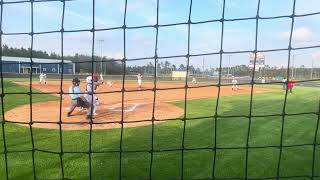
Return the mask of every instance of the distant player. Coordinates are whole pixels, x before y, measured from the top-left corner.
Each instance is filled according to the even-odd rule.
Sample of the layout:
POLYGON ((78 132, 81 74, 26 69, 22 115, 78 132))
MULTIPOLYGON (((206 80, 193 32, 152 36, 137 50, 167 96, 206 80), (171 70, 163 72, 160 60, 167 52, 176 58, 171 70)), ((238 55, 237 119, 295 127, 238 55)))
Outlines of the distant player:
POLYGON ((235 91, 239 90, 238 82, 234 77, 232 80, 232 90, 235 91))
POLYGON ((106 83, 109 87, 113 87, 113 82, 111 81, 107 81, 107 83, 106 83))
POLYGON ((197 81, 195 77, 193 77, 192 80, 192 84, 197 84, 197 81))
POLYGON ((101 72, 100 77, 99 79, 101 84, 105 83, 104 82, 103 74, 101 72))
POLYGON ((293 93, 294 83, 296 83, 292 80, 289 80, 287 84, 288 91, 291 93, 289 94, 293 93))
POLYGON ((80 85, 80 81, 78 78, 74 78, 72 81, 72 85, 69 89, 69 95, 71 98, 71 105, 70 103, 69 109, 67 115, 68 117, 71 116, 72 113, 76 107, 86 108, 87 110, 87 119, 91 119, 92 118, 91 111, 91 105, 83 95, 82 97, 80 85))
POLYGON ((283 91, 286 91, 287 85, 287 79, 284 78, 282 81, 283 85, 283 91))
POLYGON ((47 78, 45 73, 42 72, 39 76, 39 83, 42 84, 42 81, 45 85, 46 83, 46 78, 47 78))
POLYGON ((142 86, 142 75, 139 73, 137 76, 138 87, 139 89, 140 90, 142 86))

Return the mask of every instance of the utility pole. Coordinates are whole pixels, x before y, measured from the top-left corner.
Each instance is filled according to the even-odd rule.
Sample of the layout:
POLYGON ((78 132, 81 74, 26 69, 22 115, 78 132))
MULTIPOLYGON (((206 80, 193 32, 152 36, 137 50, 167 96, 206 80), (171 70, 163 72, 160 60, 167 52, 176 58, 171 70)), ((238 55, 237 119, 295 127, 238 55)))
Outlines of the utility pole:
POLYGON ((227 76, 229 76, 230 72, 230 59, 232 55, 230 55, 232 54, 228 55, 228 63, 227 76))
POLYGON ((294 64, 295 56, 293 52, 292 55, 292 70, 291 75, 292 73, 291 78, 294 78, 294 73, 295 69, 294 64))
POLYGON ((102 60, 103 62, 102 49, 102 43, 105 41, 102 39, 97 40, 100 42, 100 56, 101 60, 100 65, 100 73, 103 74, 104 74, 103 69, 102 65, 103 66, 102 60))
POLYGON ((314 62, 314 58, 312 58, 312 62, 311 73, 310 78, 313 79, 313 72, 314 62))
POLYGON ((205 73, 204 69, 205 59, 203 57, 202 68, 202 75, 204 78, 204 73, 205 73))
MULTIPOLYGON (((155 62, 155 75, 156 75, 155 79, 158 75, 158 69, 157 71, 158 66, 157 68, 158 63, 158 59, 156 59, 155 62)), ((156 48, 156 53, 158 50, 158 48, 156 48)))

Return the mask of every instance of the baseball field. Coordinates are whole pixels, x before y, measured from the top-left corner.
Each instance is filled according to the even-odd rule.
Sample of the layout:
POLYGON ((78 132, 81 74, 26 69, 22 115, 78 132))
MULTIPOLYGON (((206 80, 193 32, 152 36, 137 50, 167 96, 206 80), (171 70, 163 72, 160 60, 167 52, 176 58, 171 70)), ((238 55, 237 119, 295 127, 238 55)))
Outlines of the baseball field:
MULTIPOLYGON (((122 115, 122 103, 121 83, 115 84, 113 88, 105 86, 98 90, 104 94, 98 94, 100 105, 91 132, 83 112, 75 111, 72 117, 67 117, 66 114, 70 99, 66 93, 62 97, 62 133, 60 134, 58 122, 60 118, 60 97, 57 93, 60 89, 60 81, 49 81, 47 85, 33 84, 32 105, 32 136, 28 123, 30 119, 30 95, 20 93, 29 91, 29 82, 15 82, 8 80, 4 82, 5 95, 3 104, 6 123, 1 127, 0 146, 0 179, 6 179, 6 161, 9 179, 77 179, 88 179, 88 175, 95 179, 119 179, 119 175, 124 179, 182 179, 212 179, 213 175, 218 179, 244 179, 247 171, 247 179, 273 179, 291 177, 297 180, 309 179, 313 176, 320 180, 320 147, 319 116, 319 88, 297 86, 287 99, 285 106, 286 115, 282 118, 285 95, 282 89, 282 85, 256 85, 253 90, 252 104, 250 103, 251 93, 251 86, 244 86, 238 91, 232 91, 230 86, 222 87, 217 112, 219 118, 215 118, 218 88, 214 87, 193 88, 188 89, 188 93, 185 112, 185 89, 174 89, 185 85, 181 83, 160 82, 157 88, 173 88, 169 90, 160 90, 156 93, 154 117, 158 120, 153 126, 151 121, 138 121, 151 119, 153 110, 153 91, 146 91, 152 87, 152 83, 144 83, 142 91, 136 91, 135 82, 129 82, 125 84, 125 89, 131 91, 124 93, 124 129, 120 128, 122 115), (187 121, 181 120, 186 111, 187 121), (247 140, 249 148, 247 155, 246 150, 247 140), (35 149, 33 159, 32 152, 33 145, 35 149), (64 153, 60 156, 61 148, 64 153), (37 92, 44 92, 48 94, 42 94, 37 92), (251 113, 252 118, 248 118, 251 113)), ((65 81, 63 85, 63 91, 67 92, 71 82, 65 81)))

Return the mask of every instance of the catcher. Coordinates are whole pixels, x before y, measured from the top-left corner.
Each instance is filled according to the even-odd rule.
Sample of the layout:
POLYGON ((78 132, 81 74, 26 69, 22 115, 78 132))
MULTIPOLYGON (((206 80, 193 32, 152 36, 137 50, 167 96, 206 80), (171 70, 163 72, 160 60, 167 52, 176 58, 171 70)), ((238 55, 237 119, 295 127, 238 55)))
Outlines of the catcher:
POLYGON ((81 94, 80 81, 78 78, 74 78, 72 81, 72 85, 69 89, 70 96, 72 101, 71 102, 67 115, 68 117, 71 116, 72 113, 75 108, 78 107, 86 108, 87 110, 87 119, 91 119, 92 117, 91 110, 91 106, 90 101, 86 101, 88 100, 83 96, 81 94))

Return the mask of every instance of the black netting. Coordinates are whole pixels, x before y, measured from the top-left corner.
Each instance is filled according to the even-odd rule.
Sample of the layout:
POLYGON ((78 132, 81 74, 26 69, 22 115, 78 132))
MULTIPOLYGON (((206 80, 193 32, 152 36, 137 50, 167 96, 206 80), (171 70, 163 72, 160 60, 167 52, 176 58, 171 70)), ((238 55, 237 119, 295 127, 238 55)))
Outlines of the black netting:
MULTIPOLYGON (((283 101, 283 106, 282 113, 278 113, 258 115, 254 115, 252 111, 253 105, 254 86, 261 83, 255 81, 256 74, 255 70, 252 71, 251 82, 239 83, 239 85, 249 85, 251 88, 249 104, 249 115, 223 115, 219 114, 221 91, 221 87, 231 85, 222 83, 222 63, 224 55, 243 53, 256 53, 287 51, 288 52, 286 76, 290 78, 290 69, 292 54, 292 50, 298 50, 319 48, 320 45, 297 47, 292 47, 292 37, 295 18, 318 15, 320 12, 296 15, 295 11, 296 5, 296 0, 293 1, 292 13, 288 15, 269 17, 261 17, 259 12, 260 10, 260 0, 258 0, 256 16, 252 17, 229 19, 225 18, 226 1, 223 0, 223 8, 221 18, 195 22, 191 21, 192 7, 192 0, 190 1, 188 21, 184 22, 169 24, 159 24, 159 0, 157 0, 157 16, 155 25, 135 26, 126 26, 128 0, 125 1, 123 25, 118 27, 106 28, 99 29, 95 27, 95 0, 92 0, 93 5, 92 18, 92 29, 64 30, 65 9, 65 5, 68 0, 37 0, 25 1, 5 2, 1 0, 0 37, 0 51, 1 95, 2 123, 3 153, 0 154, 4 156, 4 161, 6 173, 6 179, 9 179, 8 164, 8 154, 23 152, 32 152, 32 163, 34 179, 38 179, 37 177, 35 159, 35 153, 40 152, 51 153, 60 157, 60 163, 62 178, 65 179, 65 169, 63 157, 66 154, 79 153, 88 155, 88 179, 92 179, 92 154, 98 154, 119 153, 119 173, 118 178, 122 180, 123 162, 124 153, 150 153, 149 179, 153 179, 154 161, 155 153, 164 152, 181 152, 181 160, 180 164, 181 170, 179 179, 184 179, 185 151, 193 151, 210 150, 213 154, 212 175, 210 179, 313 179, 320 177, 316 175, 316 159, 317 137, 319 132, 320 106, 318 111, 312 112, 286 113, 288 94, 288 89, 286 89, 283 101), (63 70, 64 64, 64 35, 67 33, 84 32, 88 32, 92 33, 92 57, 90 61, 75 62, 78 63, 91 63, 91 69, 94 69, 95 63, 103 62, 103 59, 97 59, 94 54, 95 48, 95 33, 102 31, 110 31, 113 30, 123 30, 123 59, 115 59, 107 61, 116 61, 121 63, 123 68, 122 73, 122 88, 120 91, 104 92, 99 92, 96 94, 117 93, 121 93, 121 104, 122 108, 121 115, 121 121, 96 122, 92 119, 88 122, 62 122, 62 102, 64 94, 71 94, 63 91, 64 72, 60 72, 60 92, 32 92, 32 82, 33 72, 30 70, 29 92, 4 92, 4 81, 2 57, 2 36, 29 35, 31 38, 30 65, 32 70, 33 62, 33 42, 36 35, 43 35, 53 33, 61 33, 61 61, 60 65, 63 70), (125 89, 127 63, 133 61, 152 60, 156 70, 159 59, 173 59, 175 58, 186 58, 187 62, 187 75, 184 81, 184 87, 175 87, 163 88, 157 87, 157 71, 154 71, 153 83, 154 87, 138 90, 129 90, 125 89), (285 19, 288 18, 291 20, 291 28, 288 48, 258 50, 258 29, 260 21, 274 19, 285 19), (240 21, 246 20, 255 20, 255 38, 254 49, 239 51, 224 51, 224 34, 225 30, 224 26, 225 22, 240 21), (191 34, 190 29, 191 25, 204 24, 214 22, 221 23, 222 27, 221 34, 220 51, 216 52, 193 54, 190 53, 190 38, 191 34), (318 118, 313 143, 286 145, 283 142, 285 118, 300 115, 316 115, 318 118), (289 176, 284 177, 280 176, 281 161, 284 148, 295 147, 305 147, 310 145, 313 149, 312 168, 311 175, 289 176), (219 78, 217 84, 206 84, 188 87, 188 70, 191 57, 207 56, 205 55, 218 55, 220 60, 219 70, 219 78), (178 54, 170 56, 158 56, 158 36, 159 28, 164 27, 173 27, 180 25, 188 25, 188 46, 186 54, 178 54), (217 144, 217 126, 218 120, 225 118, 248 118, 248 126, 245 146, 239 147, 219 147, 217 144), (249 146, 252 121, 253 118, 261 118, 263 117, 279 117, 282 119, 281 124, 281 136, 279 145, 257 146, 249 146), (263 148, 279 148, 279 153, 276 171, 276 176, 270 177, 252 178, 248 177, 248 162, 250 150, 263 148), (154 56, 149 57, 131 58, 127 58, 126 53, 126 31, 132 29, 141 29, 143 28, 155 28, 156 34, 154 49, 154 56), (61 30, 42 32, 34 32, 33 28, 34 4, 37 3, 50 2, 61 2, 63 6, 61 24, 61 30), (2 31, 3 17, 3 10, 5 5, 15 3, 31 3, 31 31, 27 32, 11 33, 2 31), (188 90, 198 88, 210 87, 212 86, 218 88, 216 103, 212 110, 215 114, 211 116, 191 117, 187 117, 187 110, 188 90), (125 122, 124 120, 125 92, 148 91, 153 92, 152 118, 125 122), (216 160, 217 150, 236 150, 234 149, 245 150, 245 172, 243 177, 235 178, 217 178, 216 160), (184 112, 182 117, 171 119, 166 118, 162 119, 157 119, 155 115, 157 92, 165 90, 172 90, 174 89, 184 89, 184 112), (140 122, 152 122, 151 139, 151 146, 148 151, 138 150, 124 150, 123 145, 124 124, 129 123, 136 123, 140 122), (201 119, 211 119, 214 124, 213 147, 203 147, 189 148, 185 146, 186 125, 187 121, 195 121, 201 119), (183 126, 181 148, 156 149, 154 141, 155 127, 155 122, 162 121, 183 121, 183 126), (58 122, 34 121, 32 112, 33 96, 39 94, 60 94, 60 113, 58 122), (119 150, 92 151, 92 126, 102 124, 113 124, 117 123, 121 125, 119 144, 119 150), (88 151, 80 151, 76 152, 63 150, 62 124, 87 124, 90 126, 89 133, 89 147, 88 151), (58 124, 59 129, 60 152, 46 150, 35 148, 34 142, 33 127, 33 123, 49 123, 58 124), (4 100, 6 95, 22 94, 29 95, 30 113, 30 122, 26 123, 7 120, 5 116, 4 100), (22 124, 29 125, 32 146, 30 150, 12 150, 8 151, 7 147, 6 126, 7 123, 22 124)), ((298 83, 319 81, 320 79, 310 79, 295 81, 298 83)), ((270 81, 262 84, 277 84, 281 86, 282 82, 274 82, 270 81)), ((257 56, 255 56, 253 69, 255 69, 257 56)))

